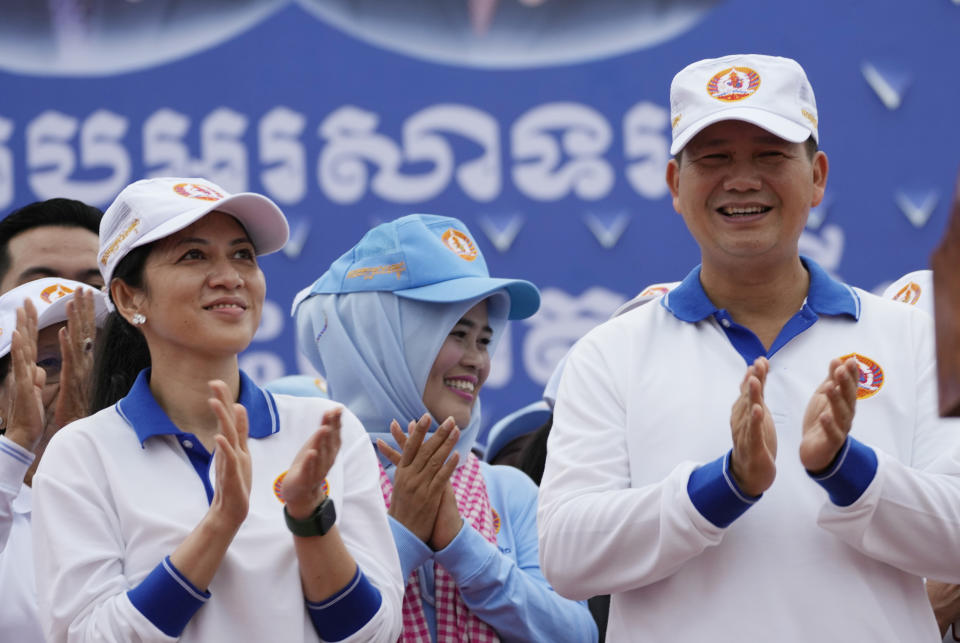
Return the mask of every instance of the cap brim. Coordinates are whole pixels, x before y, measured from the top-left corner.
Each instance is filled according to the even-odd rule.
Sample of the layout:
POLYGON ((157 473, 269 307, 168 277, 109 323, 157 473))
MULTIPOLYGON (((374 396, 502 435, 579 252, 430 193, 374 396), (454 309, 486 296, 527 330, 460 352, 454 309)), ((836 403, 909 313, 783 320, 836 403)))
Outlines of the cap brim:
POLYGON ((487 437, 487 443, 485 451, 485 460, 489 462, 494 457, 510 442, 518 437, 531 433, 541 427, 549 418, 552 412, 551 408, 543 401, 537 401, 512 413, 498 421, 490 430, 487 437))
MULTIPOLYGON (((49 306, 44 309, 38 316, 37 330, 41 330, 55 324, 67 321, 68 317, 66 309, 68 302, 73 299, 73 295, 62 297, 49 306)), ((105 296, 102 292, 91 286, 85 286, 86 289, 93 292, 94 310, 95 323, 98 328, 102 325, 108 313, 105 296)))
POLYGON ((187 227, 213 211, 221 211, 234 217, 242 224, 255 248, 258 255, 265 255, 281 249, 285 244, 289 235, 289 226, 281 210, 267 197, 253 193, 238 193, 199 208, 187 211, 166 221, 138 239, 134 247, 142 246, 166 237, 187 227))
POLYGON ((504 289, 510 298, 510 310, 508 316, 510 320, 524 319, 533 315, 538 310, 540 303, 540 295, 538 289, 530 282, 523 280, 503 279, 484 277, 461 277, 415 288, 393 291, 396 296, 420 301, 442 303, 458 302, 482 297, 504 289))
MULTIPOLYGON (((37 330, 39 331, 59 323, 68 322, 67 303, 73 299, 73 295, 62 297, 43 309, 38 315, 37 324, 37 330)), ((102 326, 109 312, 106 301, 106 297, 103 292, 83 283, 85 288, 93 292, 94 310, 95 323, 98 329, 102 326)), ((0 341, 0 358, 6 356, 12 350, 9 336, 4 338, 4 341, 0 341)))
POLYGON ((731 107, 713 113, 697 121, 685 128, 681 134, 673 140, 670 150, 670 154, 675 155, 694 137, 704 129, 711 125, 722 121, 735 120, 748 122, 761 128, 785 140, 795 143, 802 143, 814 134, 810 129, 796 122, 765 110, 746 107, 731 107))

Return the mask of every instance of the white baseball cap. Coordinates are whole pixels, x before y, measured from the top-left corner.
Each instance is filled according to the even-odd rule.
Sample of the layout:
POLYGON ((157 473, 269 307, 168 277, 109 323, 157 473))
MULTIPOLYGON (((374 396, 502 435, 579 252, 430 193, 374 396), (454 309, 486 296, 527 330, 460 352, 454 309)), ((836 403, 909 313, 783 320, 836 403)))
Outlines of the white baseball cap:
POLYGON ((226 190, 203 178, 161 177, 137 181, 124 188, 105 212, 100 224, 98 263, 107 288, 117 264, 133 249, 166 237, 188 226, 214 210, 232 215, 243 225, 258 255, 268 254, 282 248, 290 233, 285 216, 275 203, 263 195, 252 193, 229 194, 226 190))
POLYGON ((754 124, 789 142, 802 143, 811 136, 818 142, 818 119, 814 93, 802 67, 793 59, 757 54, 742 54, 702 60, 691 64, 676 74, 671 84, 670 95, 673 142, 669 152, 675 155, 698 133, 710 125, 724 120, 739 120, 754 124))
POLYGON ((96 288, 80 282, 54 277, 31 281, 14 288, 0 296, 0 359, 11 351, 12 334, 16 327, 16 311, 29 299, 33 301, 38 315, 38 331, 67 320, 66 303, 72 299, 78 286, 92 292, 95 306, 95 314, 97 326, 101 325, 107 313, 107 308, 104 294, 96 288))

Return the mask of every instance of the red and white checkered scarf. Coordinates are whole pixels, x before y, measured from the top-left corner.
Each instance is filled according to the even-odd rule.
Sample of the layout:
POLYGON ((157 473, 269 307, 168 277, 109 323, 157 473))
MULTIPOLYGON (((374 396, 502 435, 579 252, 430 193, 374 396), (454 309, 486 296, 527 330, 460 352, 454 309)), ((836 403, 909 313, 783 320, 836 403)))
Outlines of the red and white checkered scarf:
MULTIPOLYGON (((453 579, 443 567, 434 562, 434 577, 437 643, 464 642, 494 643, 500 641, 494 629, 479 619, 467 608, 453 579)), ((479 459, 471 452, 464 463, 450 476, 460 515, 490 542, 496 544, 493 514, 480 468, 479 459)), ((402 608, 403 628, 399 641, 404 642, 429 643, 431 638, 422 603, 418 570, 414 570, 407 582, 402 608)), ((393 488, 392 483, 381 464, 380 471, 381 487, 386 505, 389 509, 393 488)))

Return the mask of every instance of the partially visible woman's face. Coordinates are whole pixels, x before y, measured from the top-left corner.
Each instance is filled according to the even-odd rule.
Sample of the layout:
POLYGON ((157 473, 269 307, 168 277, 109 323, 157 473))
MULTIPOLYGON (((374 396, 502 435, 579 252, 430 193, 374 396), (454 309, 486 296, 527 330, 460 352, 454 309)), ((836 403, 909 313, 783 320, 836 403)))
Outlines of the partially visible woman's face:
POLYGON ((424 389, 423 402, 433 417, 440 422, 452 416, 461 430, 469 424, 472 410, 481 388, 490 371, 490 357, 488 349, 492 336, 492 330, 489 325, 486 299, 473 307, 460 319, 447 336, 433 363, 424 389))
POLYGON ((163 354, 175 356, 184 350, 197 355, 226 355, 239 353, 248 346, 259 325, 265 293, 265 280, 257 262, 255 248, 240 223, 230 215, 214 211, 189 226, 158 242, 146 260, 144 271, 146 289, 141 311, 147 318, 142 328, 153 356, 163 354))
MULTIPOLYGON (((42 367, 46 375, 42 396, 43 405, 48 411, 48 415, 53 412, 54 404, 59 391, 60 375, 62 361, 58 336, 59 329, 66 326, 66 321, 38 330, 37 365, 42 367)), ((14 368, 11 362, 8 373, 0 385, 0 415, 6 424, 9 418, 14 392, 14 368)))

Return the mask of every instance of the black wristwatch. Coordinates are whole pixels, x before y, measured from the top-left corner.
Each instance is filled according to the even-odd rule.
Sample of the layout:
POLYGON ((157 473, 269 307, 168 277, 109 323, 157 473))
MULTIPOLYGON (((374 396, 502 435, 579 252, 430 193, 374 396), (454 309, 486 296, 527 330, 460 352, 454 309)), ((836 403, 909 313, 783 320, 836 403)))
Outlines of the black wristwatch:
POLYGON ((323 536, 334 526, 336 519, 336 513, 333 499, 327 496, 306 519, 296 519, 290 516, 285 504, 283 510, 284 518, 287 526, 294 535, 302 537, 323 536))

